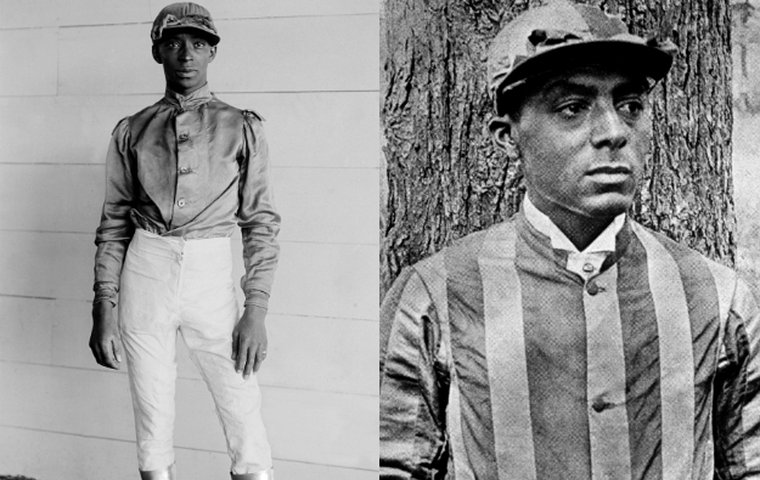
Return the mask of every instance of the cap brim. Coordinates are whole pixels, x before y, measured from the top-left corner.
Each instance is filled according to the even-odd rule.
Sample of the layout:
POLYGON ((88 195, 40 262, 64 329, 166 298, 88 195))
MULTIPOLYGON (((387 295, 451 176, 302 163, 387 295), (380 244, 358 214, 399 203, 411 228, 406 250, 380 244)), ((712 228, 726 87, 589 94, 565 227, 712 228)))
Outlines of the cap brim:
POLYGON ((220 37, 212 32, 195 26, 187 25, 181 25, 173 27, 170 26, 163 29, 161 33, 161 37, 153 42, 158 43, 164 40, 169 35, 181 33, 193 33, 201 36, 207 39, 212 46, 218 44, 220 40, 220 37))
POLYGON ((602 66, 632 72, 646 77, 656 82, 662 79, 670 69, 673 59, 671 54, 657 48, 628 41, 614 40, 595 40, 568 44, 556 47, 536 55, 517 65, 503 80, 497 91, 501 91, 513 85, 526 83, 530 78, 587 66, 602 66))

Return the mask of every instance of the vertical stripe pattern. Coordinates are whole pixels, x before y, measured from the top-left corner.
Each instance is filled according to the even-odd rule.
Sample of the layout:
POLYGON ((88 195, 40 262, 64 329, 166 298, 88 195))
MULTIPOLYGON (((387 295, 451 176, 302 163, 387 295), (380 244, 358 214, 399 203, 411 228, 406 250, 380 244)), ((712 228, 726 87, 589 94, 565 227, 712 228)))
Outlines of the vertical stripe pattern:
POLYGON ((535 458, 533 444, 526 356, 525 338, 522 314, 521 288, 514 262, 515 237, 513 230, 504 239, 493 233, 499 230, 493 230, 486 243, 497 242, 490 249, 504 249, 504 256, 499 255, 479 259, 483 285, 486 349, 488 365, 488 378, 491 389, 491 398, 496 457, 499 478, 517 478, 527 480, 536 480, 535 458))
POLYGON ((475 478, 488 478, 496 469, 496 456, 492 417, 491 396, 487 372, 486 346, 481 275, 477 259, 486 234, 481 232, 472 237, 474 248, 465 250, 449 249, 445 255, 446 281, 446 305, 449 323, 453 364, 458 385, 458 414, 462 415, 460 420, 462 442, 465 450, 460 461, 469 464, 475 478))
POLYGON ((760 474, 760 456, 754 444, 760 431, 760 353, 755 339, 760 337, 760 315, 751 293, 729 270, 631 221, 618 236, 616 250, 602 273, 585 283, 566 268, 567 256, 551 248, 551 243, 521 217, 465 238, 415 267, 420 288, 404 289, 395 317, 406 328, 387 332, 399 339, 389 345, 386 362, 393 358, 395 370, 386 369, 381 398, 390 415, 402 405, 384 390, 395 381, 414 402, 414 421, 397 418, 391 426, 406 446, 380 466, 387 478, 439 478, 444 472, 452 480, 528 479, 555 480, 570 478, 617 480, 708 480, 717 474, 733 478, 760 474), (419 461, 408 461, 417 448, 425 448, 419 461), (415 348, 411 356, 403 356, 407 348, 415 348))
POLYGON ((475 480, 474 473, 467 458, 462 431, 462 425, 460 391, 460 387, 456 375, 452 376, 450 395, 449 398, 449 409, 447 413, 447 420, 449 428, 451 454, 452 456, 455 476, 454 478, 458 480, 475 480))
POLYGON ((660 386, 660 368, 658 330, 654 304, 650 292, 646 252, 640 242, 635 236, 631 236, 625 256, 621 258, 618 264, 618 290, 626 365, 626 397, 629 431, 631 474, 633 479, 662 479, 661 431, 660 386))
POLYGON ((718 352, 718 362, 725 354, 725 349, 723 342, 728 315, 734 289, 725 288, 726 285, 732 285, 736 283, 734 272, 715 263, 709 262, 708 266, 714 279, 719 308, 718 352))
POLYGON ((587 333, 587 387, 589 407, 589 432, 592 476, 594 480, 631 478, 630 450, 626 403, 626 375, 621 320, 617 290, 617 265, 609 269, 591 281, 605 289, 592 296, 586 289, 583 296, 587 333))
MULTIPOLYGON (((383 319, 393 319, 393 322, 381 321, 381 347, 382 355, 379 408, 381 412, 379 425, 380 467, 384 473, 391 472, 395 475, 422 464, 432 465, 444 446, 443 413, 439 399, 439 392, 442 387, 434 376, 425 375, 426 366, 433 362, 429 339, 429 323, 435 320, 435 311, 431 309, 425 284, 417 273, 410 269, 404 271, 400 277, 401 281, 394 285, 382 305, 381 314, 383 319), (396 425, 418 426, 425 425, 411 435, 397 435, 396 425), (425 298, 425 302, 413 302, 411 298, 425 298)), ((437 464, 431 468, 439 468, 437 464)))
MULTIPOLYGON (((746 375, 744 385, 746 402, 741 411, 741 430, 746 437, 757 438, 760 434, 760 394, 755 386, 760 382, 760 354, 757 339, 760 335, 760 313, 754 297, 748 286, 743 282, 737 282, 736 299, 742 299, 736 302, 736 310, 744 313, 745 317, 739 317, 736 312, 731 312, 730 319, 742 325, 737 330, 743 333, 743 340, 746 344, 748 357, 745 371, 746 375)), ((752 448, 747 444, 743 449, 743 461, 748 476, 760 474, 760 448, 752 448)))
MULTIPOLYGON (((724 322, 720 318, 720 294, 716 288, 715 270, 710 268, 708 261, 682 248, 668 239, 658 239, 677 263, 688 306, 688 312, 691 322, 691 341, 694 363, 694 406, 695 410, 694 429, 694 448, 692 474, 693 478, 703 478, 711 476, 714 469, 714 449, 712 443, 705 440, 713 438, 711 417, 708 413, 712 411, 714 376, 718 349, 719 325, 724 322)), ((733 287, 733 281, 729 281, 726 287, 733 287)))
POLYGON ((584 285, 580 277, 566 269, 567 254, 552 249, 548 240, 520 230, 516 246, 515 259, 522 292, 522 314, 525 339, 531 416, 537 478, 542 480, 555 479, 591 479, 591 470, 589 431, 589 405, 587 399, 587 372, 586 323, 583 301, 584 285))
MULTIPOLYGON (((727 360, 727 352, 724 342, 731 303, 733 299, 734 289, 725 288, 729 285, 735 284, 735 275, 732 271, 710 261, 708 265, 714 280, 717 296, 719 315, 719 324, 717 338, 717 356, 714 360, 717 372, 721 367, 727 360)), ((711 402, 715 405, 710 433, 711 439, 715 444, 717 456, 711 460, 717 472, 722 473, 729 467, 725 464, 726 456, 723 452, 725 442, 723 438, 724 428, 728 423, 727 419, 723 414, 723 405, 725 393, 724 388, 726 381, 720 373, 716 373, 714 384, 716 388, 712 395, 711 402)))
MULTIPOLYGON (((446 421, 449 441, 449 452, 454 469, 454 479, 459 480, 476 480, 468 458, 462 428, 462 408, 459 390, 459 383, 456 370, 452 368, 446 417, 446 421)), ((436 255, 420 263, 418 270, 427 283, 433 303, 444 307, 448 304, 446 283, 447 273, 444 255, 436 255)), ((438 312, 441 331, 441 347, 447 349, 451 347, 451 327, 448 314, 448 308, 439 308, 438 312)), ((451 360, 451 351, 445 351, 441 357, 451 360)))
POLYGON ((735 288, 725 288, 728 286, 733 286, 736 282, 736 275, 733 271, 714 262, 706 262, 711 274, 714 279, 714 290, 717 295, 720 324, 719 333, 721 339, 728 315, 729 309, 731 305, 732 298, 735 288))
POLYGON ((678 267, 675 261, 653 235, 636 225, 634 231, 646 250, 649 270, 649 281, 658 323, 661 377, 662 454, 663 462, 663 479, 690 479, 694 449, 694 368, 691 329, 687 303, 678 267))

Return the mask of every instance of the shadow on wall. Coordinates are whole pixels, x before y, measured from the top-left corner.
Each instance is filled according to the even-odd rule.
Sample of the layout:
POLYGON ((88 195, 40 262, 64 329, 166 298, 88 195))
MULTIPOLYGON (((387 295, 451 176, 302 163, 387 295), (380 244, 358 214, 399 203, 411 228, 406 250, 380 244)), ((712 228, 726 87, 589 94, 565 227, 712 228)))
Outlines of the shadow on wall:
POLYGON ((756 134, 760 129, 760 0, 732 0, 733 101, 734 105, 733 152, 734 192, 736 206, 738 251, 737 266, 744 277, 755 285, 756 296, 760 291, 760 243, 756 241, 760 236, 760 198, 755 194, 760 180, 760 143, 756 134))

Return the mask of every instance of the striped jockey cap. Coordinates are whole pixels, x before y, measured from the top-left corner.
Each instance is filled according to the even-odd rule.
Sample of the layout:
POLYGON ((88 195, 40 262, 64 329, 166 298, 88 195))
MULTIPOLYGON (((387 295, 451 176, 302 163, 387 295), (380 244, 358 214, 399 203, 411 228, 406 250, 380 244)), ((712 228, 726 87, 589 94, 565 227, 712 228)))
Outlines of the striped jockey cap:
POLYGON ((599 8, 573 3, 567 0, 550 0, 547 4, 529 9, 512 20, 497 34, 490 47, 487 66, 490 92, 496 102, 497 97, 529 81, 533 77, 586 65, 618 65, 642 74, 654 83, 666 75, 671 65, 676 46, 669 41, 655 38, 646 39, 630 33, 620 18, 608 15, 599 8))
POLYGON ((168 5, 161 10, 154 20, 151 32, 151 40, 155 44, 164 39, 165 34, 173 32, 188 31, 193 31, 208 39, 211 45, 216 45, 220 40, 220 38, 209 11, 204 6, 189 2, 182 2, 168 5))

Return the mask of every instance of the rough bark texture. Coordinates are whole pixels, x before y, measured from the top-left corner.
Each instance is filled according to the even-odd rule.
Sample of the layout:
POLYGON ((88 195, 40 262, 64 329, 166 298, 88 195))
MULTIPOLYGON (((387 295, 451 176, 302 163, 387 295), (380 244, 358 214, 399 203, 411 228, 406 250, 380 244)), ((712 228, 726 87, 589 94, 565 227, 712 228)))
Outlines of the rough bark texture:
POLYGON ((634 209, 634 216, 645 225, 664 232, 670 236, 723 263, 733 266, 736 246, 731 160, 732 100, 731 75, 731 46, 730 37, 731 15, 728 1, 687 0, 662 2, 654 0, 627 0, 625 7, 626 19, 635 32, 655 31, 671 37, 680 50, 666 81, 653 95, 653 149, 640 190, 640 197, 634 209))
MULTIPOLYGON (((492 110, 485 83, 485 60, 489 43, 503 25, 520 12, 538 2, 482 0, 384 0, 382 51, 383 60, 382 113, 385 141, 386 180, 381 243, 381 283, 384 292, 402 268, 442 248, 455 239, 510 217, 518 208, 524 191, 518 158, 510 158, 492 144, 486 126, 492 110)), ((590 2, 621 15, 635 32, 670 36, 681 49, 667 81, 653 93, 653 150, 633 215, 642 222, 732 266, 735 244, 730 160, 731 152, 730 15, 728 1, 696 0, 609 0, 590 2)))

